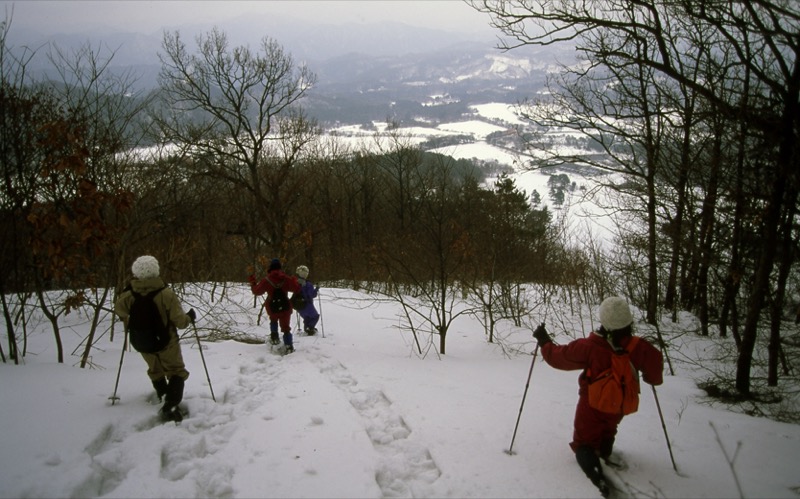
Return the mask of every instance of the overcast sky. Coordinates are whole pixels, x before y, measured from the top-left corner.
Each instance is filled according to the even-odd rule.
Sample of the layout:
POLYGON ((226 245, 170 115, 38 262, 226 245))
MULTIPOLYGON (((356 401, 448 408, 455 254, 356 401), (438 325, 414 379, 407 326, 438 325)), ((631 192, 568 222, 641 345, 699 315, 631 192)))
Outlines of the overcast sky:
POLYGON ((225 20, 243 15, 286 15, 307 19, 312 22, 328 22, 337 24, 349 22, 367 23, 385 20, 393 20, 416 26, 445 29, 451 31, 469 31, 488 30, 488 15, 479 13, 461 0, 305 0, 199 1, 153 1, 145 0, 127 1, 107 0, 81 1, 1 0, 0 21, 9 15, 13 6, 13 25, 22 28, 34 27, 46 33, 70 33, 101 25, 105 25, 128 31, 149 33, 184 24, 211 22, 223 24, 225 20))

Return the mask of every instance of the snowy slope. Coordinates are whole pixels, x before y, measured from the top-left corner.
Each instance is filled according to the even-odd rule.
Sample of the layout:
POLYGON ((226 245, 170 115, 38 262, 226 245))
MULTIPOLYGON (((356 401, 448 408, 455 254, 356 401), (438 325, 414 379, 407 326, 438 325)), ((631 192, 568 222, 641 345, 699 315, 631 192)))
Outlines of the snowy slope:
MULTIPOLYGON (((502 346, 487 343, 479 323, 465 317, 457 320, 448 338, 448 354, 440 358, 430 349, 424 359, 414 353, 410 335, 398 329, 398 305, 373 302, 355 291, 322 289, 322 332, 314 337, 296 337, 297 353, 281 358, 265 345, 227 341, 205 344, 204 356, 212 385, 208 383, 191 329, 182 347, 189 371, 185 401, 191 414, 180 426, 155 422, 157 407, 148 403, 151 390, 142 359, 134 351, 124 354, 116 406, 109 405, 120 360, 119 338, 111 345, 104 336, 92 356, 93 369, 78 369, 74 355, 57 365, 52 336, 43 323, 33 324, 24 365, 0 364, 2 411, 0 422, 0 497, 596 497, 596 491, 581 473, 568 446, 577 391, 576 372, 555 371, 537 357, 511 456, 508 452, 534 350, 529 331, 501 325, 502 346)), ((687 376, 668 377, 657 391, 680 474, 673 470, 652 393, 645 384, 640 412, 623 420, 616 448, 631 466, 621 474, 628 483, 626 495, 638 497, 738 497, 740 493, 722 448, 731 455, 742 444, 733 467, 745 497, 797 497, 799 491, 800 427, 746 416, 710 406, 687 376)), ((247 289, 237 286, 229 310, 241 333, 264 339, 264 325, 256 325, 257 312, 247 289)), ((67 354, 75 348, 87 330, 86 318, 72 313, 63 332, 67 354)), ((199 311, 200 331, 211 319, 198 303, 188 303, 199 311)), ((559 342, 570 339, 556 325, 549 326, 559 342)))

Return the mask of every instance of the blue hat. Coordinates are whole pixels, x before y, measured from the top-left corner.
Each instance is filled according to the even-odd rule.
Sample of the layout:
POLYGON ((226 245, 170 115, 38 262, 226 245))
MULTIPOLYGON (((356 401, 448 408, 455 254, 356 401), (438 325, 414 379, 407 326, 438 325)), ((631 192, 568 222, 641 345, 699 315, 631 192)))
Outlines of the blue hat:
POLYGON ((279 259, 275 258, 271 260, 268 270, 270 271, 278 269, 281 269, 281 263, 279 259))

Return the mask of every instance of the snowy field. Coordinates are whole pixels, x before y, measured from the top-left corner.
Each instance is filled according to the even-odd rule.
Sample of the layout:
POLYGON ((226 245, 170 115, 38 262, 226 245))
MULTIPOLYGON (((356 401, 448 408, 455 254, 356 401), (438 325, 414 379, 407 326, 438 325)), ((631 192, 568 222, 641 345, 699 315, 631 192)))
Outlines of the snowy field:
MULTIPOLYGON (((486 137, 491 133, 505 130, 509 131, 525 123, 517 116, 514 105, 502 103, 488 103, 470 106, 474 114, 465 117, 464 121, 444 123, 435 127, 403 127, 395 131, 396 138, 388 134, 388 123, 380 121, 373 122, 373 129, 366 129, 359 125, 344 125, 324 131, 325 139, 333 139, 342 146, 350 150, 363 150, 375 152, 392 150, 396 145, 393 141, 398 139, 402 145, 417 146, 428 140, 457 136, 472 136, 472 142, 435 148, 429 151, 461 159, 487 161, 510 167, 515 171, 509 176, 515 181, 518 188, 531 195, 535 189, 540 194, 542 206, 547 205, 552 212, 560 212, 557 217, 567 220, 568 228, 586 240, 585 235, 590 234, 609 240, 613 237, 613 225, 603 212, 582 198, 582 191, 576 191, 564 206, 555 206, 549 196, 548 182, 551 174, 525 169, 530 160, 518 152, 496 146, 486 142, 486 137)), ((162 149, 144 148, 133 151, 139 158, 153 158, 163 154, 173 154, 176 148, 170 145, 162 149)), ((590 190, 600 178, 588 179, 569 173, 570 180, 580 187, 590 190)), ((566 154, 579 154, 577 149, 554 145, 566 154)), ((553 136, 570 135, 572 131, 554 133, 553 136)), ((487 180, 487 188, 491 188, 494 178, 487 180)))
MULTIPOLYGON (((191 414, 180 426, 156 422, 158 406, 148 403, 152 391, 142 358, 135 352, 124 353, 116 405, 110 404, 120 360, 119 330, 113 345, 105 334, 92 352, 92 369, 77 368, 78 357, 72 354, 88 331, 87 317, 75 312, 61 319, 66 362, 57 364, 53 335, 41 317, 31 319, 24 365, 0 364, 2 415, 0 419, 0 496, 11 498, 95 497, 348 498, 419 497, 598 497, 597 491, 582 474, 568 446, 577 396, 577 372, 556 371, 531 355, 534 350, 530 329, 500 323, 499 344, 488 344, 481 326, 468 316, 457 319, 448 337, 446 357, 429 348, 424 358, 414 353, 411 335, 401 328, 397 303, 377 302, 353 290, 321 289, 322 324, 319 336, 296 336, 296 353, 281 358, 264 344, 233 341, 205 342, 202 358, 192 329, 184 330, 183 351, 189 372, 184 401, 191 414), (522 415, 511 455, 507 453, 519 414, 522 415), (533 361, 530 383, 522 410, 523 393, 533 361)), ((611 477, 621 489, 618 497, 799 497, 800 426, 737 414, 709 404, 680 363, 678 376, 667 376, 657 392, 678 471, 673 468, 650 385, 644 385, 640 411, 621 422, 616 449, 630 467, 611 477)), ((197 327, 203 336, 212 322, 243 338, 265 340, 265 324, 257 325, 257 312, 248 288, 237 284, 213 312, 204 309, 209 297, 195 292, 185 302, 198 311, 197 327)), ((685 334, 683 355, 711 351, 711 342, 685 334)), ((547 324, 559 343, 571 339, 559 325, 547 324)), ((573 319, 588 328, 593 310, 585 310, 573 319)), ((668 333, 690 327, 687 323, 662 325, 668 333)), ((535 324, 543 317, 537 310, 529 320, 535 324)), ((106 317, 100 331, 110 328, 106 317)))
MULTIPOLYGON (((590 190, 600 178, 588 179, 570 173, 570 179, 579 188, 563 206, 555 206, 549 196, 549 185, 550 174, 525 169, 530 160, 519 152, 499 147, 486 142, 486 137, 493 132, 509 131, 526 123, 519 118, 513 105, 502 103, 488 103, 470 106, 475 114, 464 121, 439 124, 436 128, 418 127, 404 127, 397 130, 396 134, 404 144, 418 145, 428 140, 450 136, 472 136, 473 142, 431 149, 430 152, 446 155, 458 160, 462 159, 494 162, 513 168, 514 172, 510 175, 519 189, 531 195, 535 189, 541 197, 542 206, 547 205, 551 211, 563 211, 558 217, 564 216, 568 224, 568 229, 582 235, 591 234, 608 240, 613 237, 612 224, 602 212, 582 198, 581 187, 590 190)), ((390 150, 393 146, 391 140, 384 135, 376 137, 376 133, 386 134, 388 124, 384 122, 373 122, 374 130, 367 130, 359 125, 345 125, 326 131, 340 143, 354 150, 390 150)), ((578 150, 561 146, 563 154, 580 154, 578 150)), ((553 136, 570 135, 572 131, 556 132, 553 136)), ((494 178, 486 180, 490 189, 494 178)))

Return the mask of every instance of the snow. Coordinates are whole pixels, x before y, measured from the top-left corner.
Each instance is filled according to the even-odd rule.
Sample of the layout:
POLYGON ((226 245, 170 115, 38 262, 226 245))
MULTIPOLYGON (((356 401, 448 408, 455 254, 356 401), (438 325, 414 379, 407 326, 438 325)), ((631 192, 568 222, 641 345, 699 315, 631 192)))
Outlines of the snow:
MULTIPOLYGON (((400 306, 356 291, 323 287, 321 295, 322 322, 318 336, 296 336, 296 353, 281 358, 262 342, 204 341, 202 358, 192 329, 184 330, 183 353, 189 372, 184 401, 191 414, 181 425, 157 423, 144 361, 134 351, 123 354, 116 405, 110 403, 120 362, 119 330, 115 343, 108 342, 109 317, 104 319, 100 331, 106 331, 91 354, 92 369, 79 369, 74 353, 90 327, 86 315, 74 312, 61 318, 66 362, 57 364, 53 335, 40 316, 29 321, 25 365, 0 364, 2 411, 0 425, 0 497, 367 497, 597 497, 597 492, 580 471, 568 446, 577 396, 577 372, 556 371, 534 356, 530 328, 499 324, 498 343, 489 344, 479 323, 465 315, 455 321, 447 338, 447 355, 439 357, 425 340, 426 356, 416 355, 410 333, 400 327, 400 306), (512 456, 508 453, 517 417, 520 421, 512 456), (203 358, 212 384, 207 382, 203 358)), ((628 482, 626 495, 638 497, 735 497, 741 495, 748 497, 797 497, 799 493, 800 426, 734 413, 711 404, 695 386, 686 365, 656 390, 679 472, 673 470, 664 433, 649 385, 643 385, 641 409, 622 422, 615 448, 630 466, 612 479, 628 482), (731 469, 723 452, 736 457, 731 469)), ((265 339, 265 324, 259 324, 249 288, 237 284, 228 289, 227 299, 213 301, 199 292, 188 293, 185 304, 198 310, 198 331, 205 336, 210 325, 227 319, 227 328, 243 337, 265 339)), ((583 336, 592 312, 576 309, 572 317, 566 304, 548 327, 559 343, 571 339, 559 324, 584 324, 569 334, 583 336)), ((708 349, 710 340, 685 335, 684 354, 708 349)), ((664 331, 690 327, 684 314, 679 324, 662 323, 664 331)), ((534 310, 530 322, 539 322, 541 314, 534 310)))
POLYGON ((430 151, 453 157, 455 159, 476 159, 486 161, 495 161, 500 164, 511 166, 519 164, 519 155, 508 150, 479 141, 474 143, 453 145, 433 149, 430 151))
POLYGON ((432 138, 458 135, 453 131, 448 131, 441 129, 417 126, 399 128, 396 133, 387 132, 388 124, 384 122, 375 122, 376 130, 368 130, 359 125, 346 125, 333 128, 324 133, 328 136, 335 136, 338 142, 353 150, 362 150, 374 152, 387 151, 396 146, 396 141, 408 146, 416 146, 423 142, 432 138))
POLYGON ((492 65, 489 71, 491 72, 500 74, 507 71, 510 68, 519 68, 526 72, 530 72, 532 68, 532 65, 530 61, 526 59, 521 59, 507 56, 497 55, 491 55, 486 57, 492 61, 492 65))
POLYGON ((487 103, 485 104, 473 105, 469 107, 474 109, 481 117, 503 121, 511 125, 521 125, 526 123, 520 119, 516 111, 516 106, 504 103, 487 103))
POLYGON ((468 134, 474 136, 480 140, 484 140, 490 133, 507 130, 505 128, 478 120, 471 120, 469 121, 442 124, 437 127, 440 129, 446 131, 451 131, 460 134, 468 134))

